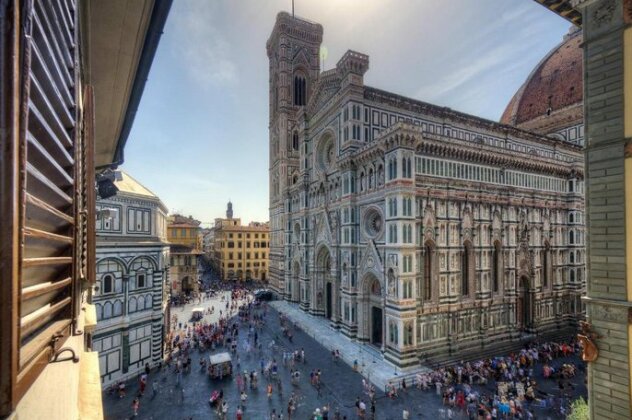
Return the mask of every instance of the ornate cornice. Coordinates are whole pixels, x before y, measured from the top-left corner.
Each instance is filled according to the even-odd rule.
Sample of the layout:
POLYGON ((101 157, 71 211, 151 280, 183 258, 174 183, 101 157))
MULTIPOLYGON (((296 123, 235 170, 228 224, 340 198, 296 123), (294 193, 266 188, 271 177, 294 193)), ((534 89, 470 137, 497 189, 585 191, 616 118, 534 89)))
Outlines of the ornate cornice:
POLYGON ((365 86, 364 91, 364 98, 370 101, 416 113, 422 116, 429 116, 444 120, 447 122, 456 122, 495 133, 496 137, 507 138, 511 135, 518 139, 526 140, 557 147, 573 151, 580 151, 581 147, 571 143, 563 142, 509 125, 504 124, 467 114, 453 110, 447 107, 442 107, 402 96, 375 88, 371 87, 365 86))
POLYGON ((584 169, 580 154, 577 162, 561 162, 557 160, 522 152, 495 148, 490 146, 463 141, 432 134, 424 133, 422 141, 416 152, 421 155, 430 155, 440 157, 456 159, 501 167, 549 174, 566 177, 574 173, 581 179, 584 175, 584 169))

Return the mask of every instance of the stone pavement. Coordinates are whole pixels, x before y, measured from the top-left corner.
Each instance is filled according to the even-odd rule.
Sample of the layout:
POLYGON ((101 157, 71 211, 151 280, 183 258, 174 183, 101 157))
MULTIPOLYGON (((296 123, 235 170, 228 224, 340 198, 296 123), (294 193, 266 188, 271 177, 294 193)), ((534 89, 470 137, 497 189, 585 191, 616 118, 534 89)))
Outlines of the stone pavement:
POLYGON ((315 339, 324 347, 330 351, 338 349, 344 362, 351 367, 357 361, 360 373, 378 389, 384 390, 388 382, 399 383, 403 377, 408 378, 414 377, 418 373, 424 373, 431 370, 422 365, 402 370, 383 358, 379 349, 369 344, 363 344, 352 340, 330 326, 328 319, 311 315, 300 309, 298 305, 283 301, 274 301, 269 304, 279 312, 284 314, 296 325, 307 334, 315 339))
MULTIPOLYGON (((302 378, 298 386, 293 386, 289 377, 289 369, 280 364, 280 376, 283 389, 282 397, 276 391, 269 401, 265 394, 263 380, 257 390, 247 390, 249 395, 243 419, 268 420, 271 409, 284 413, 284 420, 288 420, 286 409, 290 392, 295 392, 299 405, 292 419, 308 419, 315 408, 328 405, 350 419, 356 419, 354 403, 358 396, 368 404, 368 398, 362 389, 362 376, 345 363, 332 361, 330 350, 323 348, 323 341, 331 341, 332 332, 327 326, 316 339, 297 328, 291 342, 281 334, 278 313, 270 308, 266 317, 266 326, 258 333, 262 343, 267 344, 274 340, 280 349, 273 354, 270 349, 265 351, 265 358, 275 357, 280 361, 282 351, 305 350, 307 363, 295 365, 301 372, 302 378), (323 386, 319 390, 309 383, 309 373, 315 369, 321 369, 323 386)), ((196 420, 218 418, 214 410, 209 407, 208 400, 211 391, 222 388, 229 405, 228 419, 234 419, 239 397, 234 378, 226 378, 222 381, 212 380, 205 373, 200 371, 198 362, 201 357, 208 358, 210 353, 196 350, 191 354, 193 365, 191 373, 183 374, 181 386, 176 385, 176 377, 172 370, 164 368, 160 371, 153 370, 149 376, 149 381, 145 394, 140 400, 140 409, 137 419, 196 420), (152 385, 155 381, 159 393, 152 399, 152 385)), ((395 400, 387 399, 379 389, 376 395, 376 420, 401 420, 404 407, 410 411, 412 419, 439 419, 446 418, 441 398, 433 390, 425 391, 410 389, 395 400)), ((103 398, 105 418, 115 420, 131 418, 131 403, 138 390, 138 381, 134 379, 127 382, 128 395, 120 400, 117 396, 104 393, 103 398)), ((214 305, 216 309, 214 316, 205 315, 205 320, 212 321, 218 314, 219 298, 200 304, 190 304, 184 309, 176 308, 171 312, 179 315, 179 322, 187 322, 193 307, 214 305)), ((247 330, 242 327, 239 336, 240 342, 241 370, 259 369, 260 359, 241 350, 241 344, 246 340, 247 330)), ((536 370, 540 390, 555 393, 556 381, 543 380, 540 365, 536 370)), ((583 372, 572 381, 574 396, 586 396, 583 372)), ((538 420, 564 418, 548 410, 540 410, 535 412, 538 420)), ((358 359, 360 364, 364 359, 366 376, 373 370, 371 357, 368 353, 358 359)), ((495 387, 491 382, 487 387, 476 387, 480 392, 490 393, 495 387)), ((557 359, 555 365, 570 361, 578 363, 576 359, 557 359)), ((463 413, 455 413, 454 419, 465 419, 463 413)))

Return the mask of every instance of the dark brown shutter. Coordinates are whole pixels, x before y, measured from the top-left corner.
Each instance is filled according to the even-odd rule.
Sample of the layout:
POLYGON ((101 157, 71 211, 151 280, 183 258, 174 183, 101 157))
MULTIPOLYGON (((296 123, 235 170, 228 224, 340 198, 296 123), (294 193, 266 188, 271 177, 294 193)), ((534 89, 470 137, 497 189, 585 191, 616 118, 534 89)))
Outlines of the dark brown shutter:
MULTIPOLYGON (((17 250, 17 277, 1 281, 11 281, 15 290, 12 302, 17 305, 17 318, 13 325, 15 341, 3 344, 3 350, 10 345, 9 351, 16 356, 12 363, 10 407, 12 409, 71 332, 80 302, 82 277, 86 277, 81 262, 84 254, 87 230, 81 229, 85 214, 87 177, 84 170, 88 151, 77 129, 77 102, 78 67, 75 1, 70 0, 29 0, 13 4, 20 4, 20 108, 15 165, 17 184, 17 228, 15 232, 19 246, 17 250)), ((6 401, 2 401, 2 413, 7 411, 6 401)), ((3 320, 7 314, 4 308, 0 308, 3 320)))

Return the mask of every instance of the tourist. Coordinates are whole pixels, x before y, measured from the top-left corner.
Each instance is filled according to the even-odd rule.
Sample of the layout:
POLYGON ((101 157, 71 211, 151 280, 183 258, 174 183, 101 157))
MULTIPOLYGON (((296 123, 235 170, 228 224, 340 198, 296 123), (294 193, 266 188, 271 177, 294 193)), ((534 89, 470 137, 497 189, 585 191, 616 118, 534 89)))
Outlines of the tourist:
POLYGON ((243 390, 240 395, 240 397, 241 405, 245 407, 245 406, 247 399, 247 395, 243 390))
POLYGON ((409 420, 410 416, 410 414, 409 412, 405 407, 402 412, 402 419, 405 420, 409 420))
POLYGON ((120 382, 118 386, 118 387, 119 398, 123 399, 126 395, 126 386, 124 382, 120 382))
POLYGON ((138 414, 139 406, 140 405, 139 398, 137 397, 135 398, 134 398, 132 403, 133 415, 135 418, 138 414))
POLYGON ((147 383, 147 376, 148 375, 144 374, 142 375, 141 375, 139 380, 140 396, 144 395, 144 391, 147 383))
POLYGON ((366 410, 366 405, 362 399, 359 403, 359 417, 363 419, 365 418, 366 410))

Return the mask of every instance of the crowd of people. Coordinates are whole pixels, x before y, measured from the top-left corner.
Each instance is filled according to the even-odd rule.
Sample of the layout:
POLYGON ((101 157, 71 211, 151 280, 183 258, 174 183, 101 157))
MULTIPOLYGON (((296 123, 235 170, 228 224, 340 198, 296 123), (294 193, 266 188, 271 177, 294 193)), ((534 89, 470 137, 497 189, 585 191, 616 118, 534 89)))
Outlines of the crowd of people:
MULTIPOLYGON (((251 291, 235 288, 217 298, 212 306, 205 309, 205 315, 219 313, 214 322, 188 320, 180 320, 177 313, 172 316, 168 340, 169 356, 157 368, 175 375, 176 395, 182 405, 186 397, 182 378, 192 372, 193 358, 198 357, 199 372, 206 374, 210 372, 209 355, 220 350, 232 352, 232 383, 236 388, 237 399, 227 400, 222 387, 213 390, 208 401, 218 418, 248 418, 249 393, 265 395, 269 403, 268 420, 293 419, 303 397, 301 385, 311 385, 321 398, 322 371, 319 367, 307 366, 305 349, 294 346, 293 337, 297 326, 282 313, 278 314, 278 328, 271 329, 266 323, 269 313, 267 303, 254 301, 251 291), (289 389, 284 389, 281 376, 290 378, 289 389)), ((467 418, 479 420, 514 419, 532 419, 536 410, 556 410, 557 414, 564 415, 564 399, 570 399, 574 386, 571 380, 585 365, 566 360, 561 364, 557 359, 573 355, 580 350, 577 342, 532 344, 513 354, 443 367, 389 384, 386 389, 386 397, 394 398, 412 388, 434 393, 444 402, 439 414, 440 418, 467 418), (536 378, 556 381, 560 393, 544 392, 536 378)), ((376 419, 376 405, 379 398, 375 388, 369 381, 362 379, 364 392, 368 398, 357 397, 354 410, 358 419, 376 419)), ((337 409, 333 410, 328 403, 313 410, 310 418, 317 420, 346 419, 337 409)), ((132 398, 132 415, 139 413, 140 401, 148 385, 149 365, 146 372, 138 377, 139 393, 132 398)), ((125 382, 112 385, 112 392, 122 398, 126 395, 125 382)), ((332 361, 337 364, 341 357, 340 350, 331 350, 332 361)), ((152 400, 158 392, 158 381, 151 381, 152 400)), ((409 409, 404 407, 401 418, 408 419, 411 415, 409 409)), ((211 294, 203 294, 203 299, 210 298, 211 294)))
MULTIPOLYGON (((520 351, 506 356, 501 356, 439 368, 427 373, 417 375, 411 385, 423 390, 433 390, 443 401, 444 407, 439 414, 444 418, 452 418, 458 413, 465 413, 468 418, 480 420, 494 419, 534 419, 534 409, 553 410, 563 417, 565 413, 565 404, 572 395, 574 384, 569 380, 576 375, 578 369, 584 369, 583 363, 576 364, 571 362, 556 365, 554 361, 559 358, 570 356, 579 352, 579 344, 575 341, 558 343, 552 342, 531 344, 520 351), (545 392, 538 388, 539 383, 536 379, 536 371, 541 367, 543 378, 557 380, 558 393, 545 392)), ((396 395, 398 387, 391 383, 387 389, 387 394, 392 397, 396 395)), ((406 390, 408 384, 403 380, 398 389, 406 390)))

